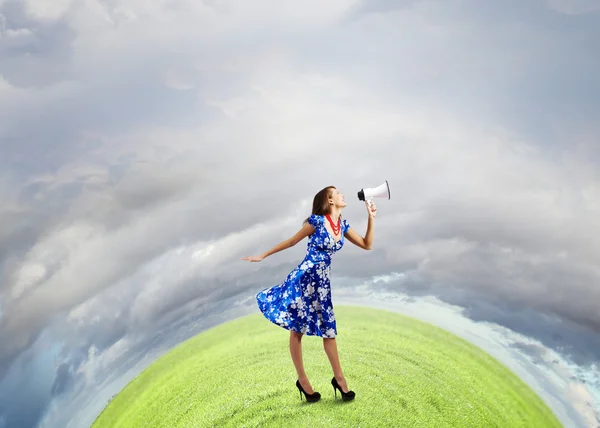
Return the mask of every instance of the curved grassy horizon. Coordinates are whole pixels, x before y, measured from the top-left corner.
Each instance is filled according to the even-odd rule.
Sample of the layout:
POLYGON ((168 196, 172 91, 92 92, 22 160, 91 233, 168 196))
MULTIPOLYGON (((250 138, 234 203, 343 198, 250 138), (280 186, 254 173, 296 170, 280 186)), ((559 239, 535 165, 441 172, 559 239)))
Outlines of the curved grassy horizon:
POLYGON ((350 388, 357 393, 354 401, 342 402, 338 393, 336 401, 331 383, 332 371, 320 338, 306 335, 302 340, 304 366, 314 389, 323 395, 318 403, 302 402, 295 386, 296 374, 289 352, 289 332, 269 322, 260 313, 233 320, 203 332, 179 345, 160 358, 125 387, 108 405, 91 427, 271 427, 295 426, 362 427, 385 426, 436 427, 561 427, 560 422, 535 392, 511 371, 485 352, 466 341, 440 328, 397 313, 357 306, 335 306, 338 325, 337 343, 342 367, 350 388))

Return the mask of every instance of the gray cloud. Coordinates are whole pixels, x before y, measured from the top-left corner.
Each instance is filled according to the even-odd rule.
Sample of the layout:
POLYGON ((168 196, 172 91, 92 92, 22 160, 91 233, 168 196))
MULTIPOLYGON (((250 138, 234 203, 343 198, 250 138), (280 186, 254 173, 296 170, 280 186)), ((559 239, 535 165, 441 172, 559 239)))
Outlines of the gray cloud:
POLYGON ((0 7, 0 15, 3 23, 0 32, 5 43, 0 45, 0 54, 3 60, 0 66, 0 74, 13 85, 22 88, 43 87, 73 77, 70 66, 71 52, 69 45, 75 37, 75 33, 66 22, 59 19, 48 22, 41 22, 27 15, 27 2, 15 1, 6 1, 0 7), (41 68, 44 72, 40 73, 41 68))
POLYGON ((74 381, 74 376, 72 372, 72 366, 65 363, 62 363, 59 367, 56 373, 56 377, 53 384, 52 383, 51 394, 54 397, 62 394, 66 392, 71 388, 74 381))

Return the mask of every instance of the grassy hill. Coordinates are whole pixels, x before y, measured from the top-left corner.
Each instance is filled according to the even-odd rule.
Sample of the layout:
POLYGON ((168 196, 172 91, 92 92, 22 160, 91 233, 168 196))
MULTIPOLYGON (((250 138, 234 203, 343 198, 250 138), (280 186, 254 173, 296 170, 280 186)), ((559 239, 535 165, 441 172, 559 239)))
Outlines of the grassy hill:
POLYGON ((94 422, 93 428, 110 427, 313 427, 317 426, 338 427, 508 427, 561 427, 560 423, 550 410, 528 386, 504 366, 477 347, 437 327, 393 312, 355 306, 335 306, 338 325, 337 343, 342 367, 350 388, 357 392, 355 401, 342 402, 338 393, 336 401, 330 381, 333 375, 320 338, 307 335, 303 339, 304 365, 314 389, 323 395, 318 403, 302 402, 295 386, 296 374, 289 352, 289 332, 269 322, 259 313, 231 321, 206 331, 181 344, 159 359, 123 389, 109 404, 94 422))

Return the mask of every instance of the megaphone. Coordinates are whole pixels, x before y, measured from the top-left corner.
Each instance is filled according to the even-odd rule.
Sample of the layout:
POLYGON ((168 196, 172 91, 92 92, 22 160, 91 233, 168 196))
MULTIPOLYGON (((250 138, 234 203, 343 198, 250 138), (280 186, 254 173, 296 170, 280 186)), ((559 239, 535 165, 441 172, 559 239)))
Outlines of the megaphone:
POLYGON ((385 198, 390 199, 390 191, 388 181, 387 183, 387 179, 384 183, 374 188, 367 188, 361 189, 358 193, 358 199, 362 201, 368 200, 370 205, 372 198, 381 198, 381 197, 385 198))

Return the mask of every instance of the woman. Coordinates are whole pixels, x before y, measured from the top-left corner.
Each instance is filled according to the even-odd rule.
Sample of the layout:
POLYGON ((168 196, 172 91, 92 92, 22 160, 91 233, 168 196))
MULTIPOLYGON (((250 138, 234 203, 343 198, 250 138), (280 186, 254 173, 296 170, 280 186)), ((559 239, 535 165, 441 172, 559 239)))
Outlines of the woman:
POLYGON ((306 219, 301 229, 292 237, 280 243, 262 255, 242 258, 251 262, 259 262, 271 255, 295 245, 306 237, 309 237, 306 257, 287 277, 283 283, 263 290, 256 295, 259 308, 268 320, 290 331, 290 353, 298 375, 296 383, 301 399, 303 392, 310 403, 320 400, 320 393, 313 390, 303 367, 301 341, 303 334, 322 337, 324 348, 332 367, 334 376, 331 381, 336 395, 339 389, 344 400, 352 400, 356 394, 349 389, 340 365, 335 338, 337 334, 336 323, 331 299, 330 278, 331 256, 343 247, 345 237, 353 244, 370 251, 373 240, 373 220, 376 214, 375 204, 365 202, 369 216, 366 234, 364 238, 352 229, 346 220, 341 218, 341 213, 346 204, 344 197, 334 186, 328 186, 317 193, 313 200, 312 214, 306 219))

